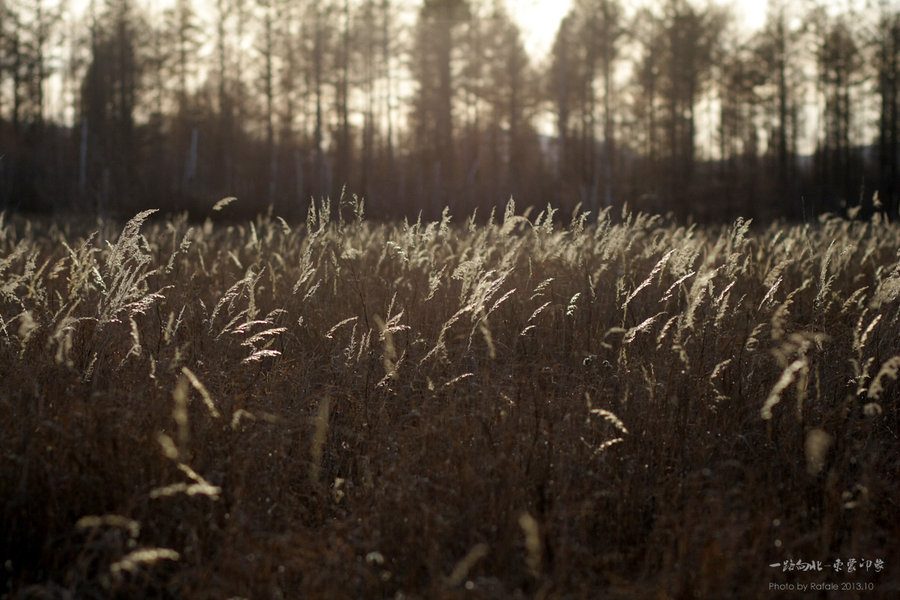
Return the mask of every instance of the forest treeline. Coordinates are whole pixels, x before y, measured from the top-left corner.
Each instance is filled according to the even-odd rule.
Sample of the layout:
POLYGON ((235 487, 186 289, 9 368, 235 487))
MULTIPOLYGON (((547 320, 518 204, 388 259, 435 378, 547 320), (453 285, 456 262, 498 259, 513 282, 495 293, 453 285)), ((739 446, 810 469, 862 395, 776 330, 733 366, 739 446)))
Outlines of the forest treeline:
POLYGON ((764 26, 750 32, 728 5, 686 0, 574 0, 546 56, 534 52, 503 0, 176 0, 151 4, 125 0, 92 0, 83 11, 62 0, 0 0, 0 209, 127 214, 148 206, 171 210, 205 211, 222 196, 237 196, 244 211, 266 208, 288 217, 304 214, 310 198, 339 195, 342 190, 365 197, 369 216, 436 215, 447 205, 458 215, 514 197, 522 205, 551 203, 569 211, 580 201, 587 211, 622 205, 708 220, 742 216, 800 218, 880 204, 896 216, 900 191, 900 7, 892 0, 878 0, 839 10, 825 3, 771 0, 764 26))

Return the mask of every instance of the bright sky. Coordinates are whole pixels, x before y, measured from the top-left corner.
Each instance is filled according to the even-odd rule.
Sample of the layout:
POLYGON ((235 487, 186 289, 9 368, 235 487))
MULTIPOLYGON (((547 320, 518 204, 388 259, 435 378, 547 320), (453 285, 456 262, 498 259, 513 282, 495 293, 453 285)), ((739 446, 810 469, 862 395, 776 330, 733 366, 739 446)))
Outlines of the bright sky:
MULTIPOLYGON (((559 23, 571 6, 571 0, 507 0, 510 13, 516 18, 523 30, 528 48, 533 57, 539 60, 549 52, 559 23)), ((758 29, 764 22, 767 2, 763 0, 734 0, 736 8, 735 13, 739 23, 744 23, 748 29, 758 29)))
MULTIPOLYGON (((560 22, 571 7, 571 0, 506 0, 510 14, 517 20, 521 27, 527 50, 534 60, 538 63, 546 58, 552 46, 554 38, 560 22)), ((739 23, 743 23, 749 29, 758 29, 764 22, 767 0, 710 0, 715 1, 734 2, 736 16, 739 23)), ((67 5, 77 13, 84 14, 91 0, 69 0, 67 5)), ((140 0, 153 10, 158 10, 172 4, 174 0, 140 0)), ((213 0, 194 0, 194 5, 202 13, 204 5, 211 11, 213 0)), ((413 6, 420 5, 421 0, 405 0, 413 6)), ((697 5, 702 5, 706 0, 697 0, 697 5)), ((67 0, 57 0, 62 3, 67 0)), ((213 18, 209 13, 208 18, 213 18)), ((660 2, 664 0, 654 0, 660 2)))
MULTIPOLYGON (((522 27, 529 52, 536 60, 540 60, 549 52, 560 21, 570 9, 571 0, 506 0, 510 12, 522 27)), ((767 4, 767 0, 729 0, 735 3, 737 19, 744 22, 748 28, 755 29, 763 25, 767 4)), ((146 6, 156 9, 171 5, 174 0, 144 0, 146 6)), ((70 3, 78 13, 85 11, 91 0, 74 0, 70 3)), ((202 10, 204 4, 210 7, 214 4, 210 0, 195 0, 194 5, 202 10)), ((414 5, 418 6, 422 0, 406 0, 414 5)), ((703 0, 696 3, 702 6, 703 0)))

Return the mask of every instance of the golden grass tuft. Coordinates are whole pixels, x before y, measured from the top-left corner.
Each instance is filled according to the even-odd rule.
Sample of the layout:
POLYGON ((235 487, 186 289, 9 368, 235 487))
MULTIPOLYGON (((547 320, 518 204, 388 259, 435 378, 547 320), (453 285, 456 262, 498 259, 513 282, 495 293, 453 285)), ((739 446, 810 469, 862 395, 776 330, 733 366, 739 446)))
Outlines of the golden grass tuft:
MULTIPOLYGON (((606 210, 591 218, 579 211, 564 228, 551 208, 519 213, 512 201, 494 217, 396 223, 367 223, 361 204, 346 198, 340 204, 314 203, 300 224, 266 214, 245 222, 228 222, 224 204, 203 224, 146 210, 117 228, 3 216, 0 225, 0 596, 25 597, 295 598, 766 597, 769 583, 797 583, 802 576, 768 567, 791 558, 826 562, 853 557, 898 564, 900 529, 896 516, 900 382, 900 226, 882 221, 759 225, 742 220, 726 227, 680 227, 658 217, 606 210)), ((857 575, 887 596, 900 587, 900 572, 889 568, 857 575)))

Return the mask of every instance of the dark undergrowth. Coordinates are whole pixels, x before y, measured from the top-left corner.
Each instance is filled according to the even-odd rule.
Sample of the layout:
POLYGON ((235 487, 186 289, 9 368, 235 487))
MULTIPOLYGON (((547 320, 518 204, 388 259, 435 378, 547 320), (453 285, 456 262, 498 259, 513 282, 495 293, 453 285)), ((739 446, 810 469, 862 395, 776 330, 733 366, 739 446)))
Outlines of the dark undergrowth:
POLYGON ((89 228, 42 221, 0 221, 0 594, 25 598, 770 598, 775 587, 827 583, 860 585, 833 597, 889 597, 900 592, 898 407, 900 355, 900 227, 876 221, 856 224, 838 220, 750 231, 746 222, 719 229, 678 228, 639 214, 574 220, 568 228, 554 227, 550 209, 533 219, 515 215, 512 205, 497 222, 389 224, 332 218, 326 204, 296 226, 268 216, 237 225, 138 216, 106 239, 89 228), (822 570, 799 570, 796 562, 822 561, 822 570))

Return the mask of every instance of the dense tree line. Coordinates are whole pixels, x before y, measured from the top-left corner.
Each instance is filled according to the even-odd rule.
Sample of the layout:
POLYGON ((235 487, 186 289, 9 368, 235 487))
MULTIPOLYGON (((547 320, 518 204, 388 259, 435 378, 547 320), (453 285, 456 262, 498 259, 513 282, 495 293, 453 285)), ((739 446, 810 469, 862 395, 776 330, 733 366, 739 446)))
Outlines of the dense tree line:
POLYGON ((503 0, 217 0, 174 0, 149 4, 126 0, 92 0, 85 11, 75 12, 67 0, 0 0, 0 209, 129 212, 144 206, 202 211, 222 196, 238 196, 247 211, 270 206, 285 216, 302 215, 310 198, 351 193, 366 197, 370 216, 437 215, 447 205, 458 214, 504 202, 511 194, 522 204, 582 205, 593 211, 623 204, 703 219, 786 216, 795 218, 880 204, 896 216, 900 191, 900 8, 886 0, 855 9, 771 0, 765 26, 748 32, 726 6, 690 0, 632 3, 621 0, 574 0, 547 57, 533 53, 503 0))

